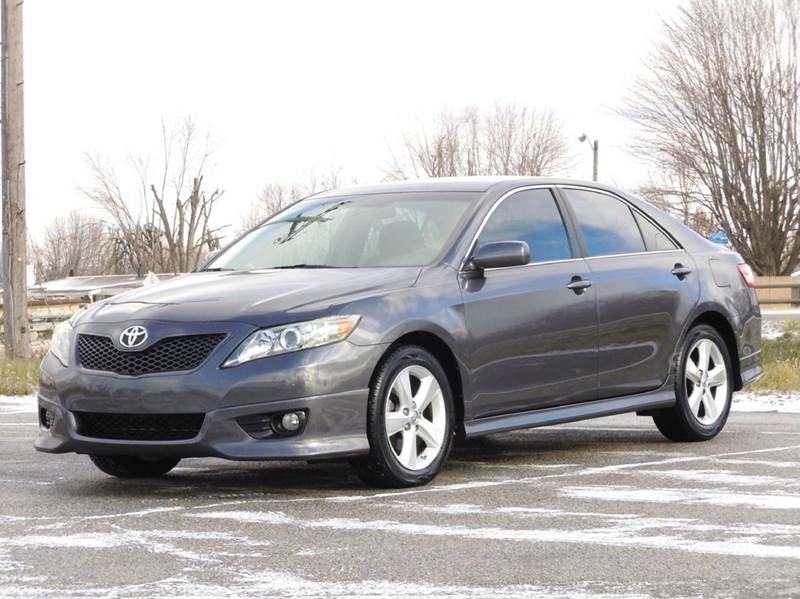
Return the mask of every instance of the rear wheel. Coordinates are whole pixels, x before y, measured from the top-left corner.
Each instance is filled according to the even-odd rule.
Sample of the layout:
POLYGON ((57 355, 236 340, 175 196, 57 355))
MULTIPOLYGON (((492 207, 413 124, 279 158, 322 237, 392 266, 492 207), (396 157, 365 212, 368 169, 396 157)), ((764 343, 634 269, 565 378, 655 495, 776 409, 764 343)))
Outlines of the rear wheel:
POLYGON ((405 487, 426 484, 438 474, 452 447, 454 424, 453 400, 447 377, 437 359, 425 349, 417 346, 403 346, 394 351, 381 365, 370 391, 367 428, 371 451, 369 455, 351 461, 361 479, 369 484, 386 487, 405 487))
POLYGON ((706 325, 700 325, 690 330, 684 344, 675 385, 676 404, 673 408, 659 410, 653 418, 658 429, 668 438, 675 441, 702 441, 712 439, 722 430, 728 418, 733 390, 733 371, 727 345, 715 329, 706 325))
POLYGON ((135 478, 156 477, 164 475, 174 468, 179 462, 180 458, 150 458, 131 456, 112 456, 90 455, 90 459, 98 469, 109 475, 122 478, 135 478))

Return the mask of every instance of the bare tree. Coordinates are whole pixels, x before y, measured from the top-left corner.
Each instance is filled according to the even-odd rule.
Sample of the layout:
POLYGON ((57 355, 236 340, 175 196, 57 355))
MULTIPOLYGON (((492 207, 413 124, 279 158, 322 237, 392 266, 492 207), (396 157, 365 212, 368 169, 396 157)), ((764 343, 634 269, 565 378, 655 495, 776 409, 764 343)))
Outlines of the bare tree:
POLYGON ((702 199, 696 195, 697 183, 691 176, 684 172, 662 171, 656 176, 651 176, 649 180, 637 190, 638 194, 658 208, 680 220, 685 224, 704 236, 708 236, 720 227, 706 207, 702 199))
POLYGON ((250 212, 242 221, 240 230, 245 231, 250 229, 304 197, 325 191, 339 188, 341 184, 340 170, 332 168, 330 170, 321 174, 314 171, 310 173, 305 183, 293 183, 287 184, 275 182, 267 183, 252 204, 250 212))
POLYGON ((200 136, 192 119, 185 119, 180 126, 169 129, 162 123, 160 167, 158 174, 151 177, 147 160, 132 160, 137 181, 136 192, 125 192, 114 169, 95 157, 88 157, 93 184, 83 189, 85 195, 103 209, 113 224, 116 231, 115 251, 119 260, 128 261, 134 270, 185 272, 195 269, 208 251, 219 248, 220 228, 215 228, 212 223, 213 210, 222 193, 218 188, 208 192, 204 186, 204 171, 211 154, 211 149, 208 135, 200 136))
POLYGON ((392 164, 385 172, 387 178, 393 180, 413 178, 482 175, 538 175, 558 173, 570 167, 571 161, 565 136, 561 125, 552 112, 521 107, 513 103, 495 104, 491 111, 483 113, 472 106, 458 113, 442 111, 431 130, 422 132, 414 136, 404 135, 399 153, 392 150, 392 164))
POLYGON ((111 264, 110 260, 112 239, 106 224, 99 220, 85 215, 77 211, 72 211, 65 216, 57 218, 48 225, 38 243, 31 244, 37 280, 52 280, 74 275, 95 275, 109 272, 111 264))
POLYGON ((800 36, 800 2, 796 0, 692 0, 674 19, 664 23, 664 37, 649 60, 646 73, 639 79, 624 113, 642 128, 637 150, 671 171, 688 173, 693 185, 690 194, 709 211, 715 221, 727 232, 734 246, 760 274, 789 274, 800 258, 800 79, 798 69, 798 43, 800 36))

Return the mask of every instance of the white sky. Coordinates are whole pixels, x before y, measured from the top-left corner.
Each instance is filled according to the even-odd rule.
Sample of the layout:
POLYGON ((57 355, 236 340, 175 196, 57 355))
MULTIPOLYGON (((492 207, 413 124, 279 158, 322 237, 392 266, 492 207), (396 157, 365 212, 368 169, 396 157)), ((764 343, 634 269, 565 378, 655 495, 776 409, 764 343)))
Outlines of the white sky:
POLYGON ((25 5, 26 142, 29 228, 34 237, 54 217, 72 208, 91 209, 77 187, 88 182, 84 153, 101 153, 122 169, 129 154, 157 154, 162 116, 169 121, 191 116, 215 138, 216 152, 206 182, 226 190, 217 219, 236 226, 266 181, 305 181, 309 173, 341 168, 342 176, 370 183, 382 179, 381 167, 389 163, 389 144, 407 130, 427 121, 444 107, 489 106, 496 100, 551 108, 562 118, 576 157, 573 177, 591 177, 591 151, 575 139, 583 131, 600 140, 600 179, 633 188, 647 175, 647 168, 626 151, 633 130, 615 114, 659 31, 661 18, 674 14, 676 0, 584 1, 328 1, 72 0, 28 0, 25 5))

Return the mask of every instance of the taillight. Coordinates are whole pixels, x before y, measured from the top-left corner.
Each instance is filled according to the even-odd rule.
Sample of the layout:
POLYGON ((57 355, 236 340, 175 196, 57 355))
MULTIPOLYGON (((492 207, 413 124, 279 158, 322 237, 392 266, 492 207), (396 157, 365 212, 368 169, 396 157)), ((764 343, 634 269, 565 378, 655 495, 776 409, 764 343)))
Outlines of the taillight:
POLYGON ((756 278, 754 273, 752 269, 749 265, 745 263, 737 264, 737 268, 746 286, 750 288, 755 288, 756 278))

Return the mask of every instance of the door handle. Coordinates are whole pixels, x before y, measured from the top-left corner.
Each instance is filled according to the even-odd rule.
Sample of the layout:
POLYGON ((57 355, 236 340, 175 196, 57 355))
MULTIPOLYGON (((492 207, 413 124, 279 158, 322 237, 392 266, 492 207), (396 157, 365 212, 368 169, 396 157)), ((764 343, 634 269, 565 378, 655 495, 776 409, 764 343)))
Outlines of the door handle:
POLYGON ((574 276, 569 284, 567 284, 567 288, 573 291, 578 295, 582 294, 586 289, 592 286, 592 282, 589 280, 583 279, 579 276, 574 276))
POLYGON ((674 267, 671 271, 671 274, 681 279, 692 273, 692 269, 685 266, 679 263, 674 265, 674 267))

